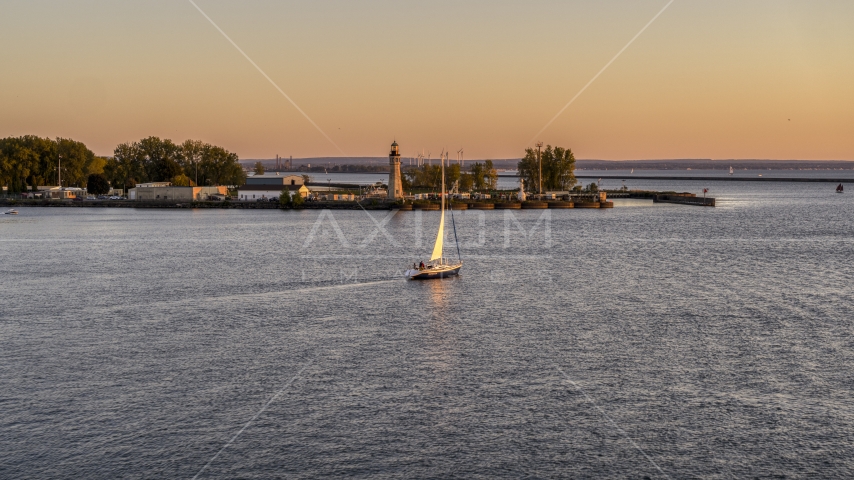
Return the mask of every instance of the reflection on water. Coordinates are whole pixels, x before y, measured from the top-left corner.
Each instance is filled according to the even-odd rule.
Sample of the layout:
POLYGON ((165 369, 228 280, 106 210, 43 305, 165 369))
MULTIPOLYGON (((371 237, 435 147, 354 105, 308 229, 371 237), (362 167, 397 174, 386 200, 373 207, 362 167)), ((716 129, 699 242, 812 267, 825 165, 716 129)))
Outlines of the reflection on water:
MULTIPOLYGON (((435 374, 445 381, 447 380, 447 375, 451 372, 458 354, 457 349, 457 341, 454 330, 455 320, 448 304, 455 300, 450 297, 455 289, 447 283, 458 281, 459 277, 455 279, 444 279, 419 282, 424 283, 429 290, 431 308, 427 309, 428 314, 423 317, 426 323, 425 350, 426 361, 433 366, 435 374)), ((456 301, 464 301, 462 298, 456 301)))

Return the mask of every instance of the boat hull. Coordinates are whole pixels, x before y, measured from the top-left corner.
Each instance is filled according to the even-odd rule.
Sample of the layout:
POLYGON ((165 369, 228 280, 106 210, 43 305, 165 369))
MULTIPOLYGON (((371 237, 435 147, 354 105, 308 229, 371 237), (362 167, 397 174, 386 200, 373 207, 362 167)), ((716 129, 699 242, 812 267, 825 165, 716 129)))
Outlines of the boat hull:
POLYGON ((406 273, 407 277, 412 280, 423 280, 447 278, 447 277, 458 276, 462 265, 456 265, 454 266, 449 266, 445 268, 418 270, 408 270, 406 273))

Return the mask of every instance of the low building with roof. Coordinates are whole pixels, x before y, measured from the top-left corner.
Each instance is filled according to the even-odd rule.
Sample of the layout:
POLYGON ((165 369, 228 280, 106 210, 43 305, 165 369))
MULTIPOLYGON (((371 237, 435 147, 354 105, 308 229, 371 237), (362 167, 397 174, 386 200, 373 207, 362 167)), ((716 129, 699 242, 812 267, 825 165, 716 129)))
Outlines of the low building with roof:
POLYGON ((48 186, 38 186, 36 191, 26 192, 26 198, 43 198, 57 200, 67 200, 86 196, 86 189, 82 188, 72 187, 48 186))
POLYGON ((238 188, 237 199, 243 201, 252 201, 278 199, 284 189, 292 196, 298 194, 305 198, 312 192, 303 184, 285 185, 266 184, 254 185, 247 184, 238 188))
POLYGON ((226 186, 196 186, 192 187, 174 186, 169 182, 152 182, 137 184, 135 188, 131 188, 128 192, 128 200, 155 201, 159 200, 180 201, 204 201, 213 199, 214 196, 226 196, 228 193, 226 186))
POLYGON ((271 185, 284 186, 288 185, 293 186, 304 185, 305 181, 302 175, 281 175, 275 174, 256 175, 247 177, 246 185, 271 185))

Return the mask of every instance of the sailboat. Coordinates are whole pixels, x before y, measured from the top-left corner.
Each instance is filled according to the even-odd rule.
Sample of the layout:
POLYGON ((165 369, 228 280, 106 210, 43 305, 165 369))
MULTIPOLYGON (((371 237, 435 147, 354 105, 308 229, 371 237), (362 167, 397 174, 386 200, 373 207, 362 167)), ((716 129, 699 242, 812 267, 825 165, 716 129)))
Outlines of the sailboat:
POLYGON ((733 168, 731 165, 729 168, 729 175, 733 175, 734 171, 733 172, 733 168))
POLYGON ((844 188, 842 184, 841 183, 837 186, 836 191, 836 193, 842 193, 844 192, 844 188))
POLYGON ((456 235, 455 223, 453 219, 453 210, 451 213, 455 239, 457 246, 458 260, 447 259, 443 257, 444 224, 445 224, 445 184, 444 180, 445 174, 444 169, 445 157, 443 156, 441 161, 442 163, 441 200, 441 211, 439 227, 431 258, 427 265, 422 268, 415 268, 406 270, 405 275, 409 280, 416 280, 439 279, 458 275, 462 265, 459 250, 459 245, 456 235))

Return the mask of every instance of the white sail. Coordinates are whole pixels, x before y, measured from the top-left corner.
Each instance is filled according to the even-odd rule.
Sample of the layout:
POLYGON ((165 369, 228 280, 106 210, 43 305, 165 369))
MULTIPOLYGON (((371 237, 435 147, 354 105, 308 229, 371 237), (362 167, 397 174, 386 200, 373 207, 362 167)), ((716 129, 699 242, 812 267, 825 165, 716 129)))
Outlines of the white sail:
POLYGON ((444 226, 444 207, 441 214, 439 229, 430 261, 443 258, 443 248, 444 226))
POLYGON ((444 176, 444 156, 441 160, 442 164, 441 179, 441 189, 440 193, 441 197, 441 211, 440 222, 437 237, 431 257, 431 261, 443 258, 443 245, 444 231, 445 211, 444 176))

